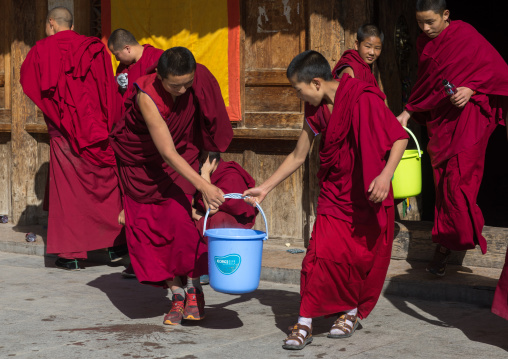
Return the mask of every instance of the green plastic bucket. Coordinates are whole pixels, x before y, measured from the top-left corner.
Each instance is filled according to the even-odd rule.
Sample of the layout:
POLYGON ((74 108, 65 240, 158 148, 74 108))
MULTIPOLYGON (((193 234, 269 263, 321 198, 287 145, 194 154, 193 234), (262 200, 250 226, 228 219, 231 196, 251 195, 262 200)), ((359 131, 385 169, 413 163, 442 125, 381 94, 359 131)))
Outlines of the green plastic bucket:
POLYGON ((421 158, 423 152, 420 149, 420 147, 415 135, 406 127, 403 128, 409 133, 416 143, 417 149, 405 150, 401 160, 398 165, 393 176, 392 183, 394 198, 401 199, 415 196, 421 193, 422 185, 421 158))

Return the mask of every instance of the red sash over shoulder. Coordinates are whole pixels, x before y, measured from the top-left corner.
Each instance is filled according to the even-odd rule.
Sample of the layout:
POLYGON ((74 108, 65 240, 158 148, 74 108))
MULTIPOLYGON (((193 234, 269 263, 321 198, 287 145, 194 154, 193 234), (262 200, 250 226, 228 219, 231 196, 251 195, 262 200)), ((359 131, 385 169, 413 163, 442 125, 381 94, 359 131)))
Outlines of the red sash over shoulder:
POLYGON ((503 124, 508 106, 508 66, 493 46, 470 25, 461 21, 452 21, 439 36, 433 39, 422 33, 418 39, 417 48, 419 56, 418 79, 414 86, 406 108, 414 113, 414 118, 427 124, 430 138, 428 149, 432 159, 433 166, 438 166, 444 161, 474 145, 484 136, 489 126, 499 123, 503 124), (445 78, 457 87, 467 87, 476 92, 463 110, 459 109, 452 105, 444 91, 442 82, 445 78))
POLYGON ((378 89, 344 73, 336 93, 333 111, 329 113, 327 105, 320 106, 312 116, 306 118, 308 123, 315 133, 322 132, 320 155, 321 165, 318 174, 321 189, 318 201, 317 213, 330 215, 351 223, 378 223, 381 230, 387 224, 386 212, 381 206, 393 206, 393 196, 391 195, 382 203, 377 204, 367 199, 370 195, 367 191, 373 179, 379 175, 383 169, 393 142, 409 137, 397 120, 384 103, 384 94, 378 89))
POLYGON ((115 159, 113 151, 109 145, 108 136, 114 120, 116 106, 115 97, 116 90, 110 56, 102 42, 97 38, 83 36, 69 30, 60 32, 37 42, 28 54, 21 68, 20 81, 24 91, 44 113, 50 136, 63 135, 67 138, 73 150, 81 157, 98 166, 115 166, 115 159))
MULTIPOLYGON (((193 86, 173 102, 171 96, 162 86, 155 73, 140 77, 135 84, 139 91, 145 92, 154 102, 167 125, 179 154, 196 170, 198 169, 198 158, 200 149, 222 152, 226 150, 233 137, 232 129, 217 81, 205 66, 198 64, 196 69, 193 86)), ((136 101, 136 92, 128 99, 132 104, 111 133, 111 144, 120 161, 120 166, 126 194, 139 203, 156 203, 171 197, 171 193, 182 191, 187 194, 194 194, 195 190, 191 184, 163 161, 152 139, 136 101)))
POLYGON ((343 69, 347 67, 351 67, 354 73, 355 78, 366 82, 369 84, 379 88, 378 84, 370 66, 364 61, 356 50, 346 50, 343 54, 337 63, 332 71, 333 77, 338 80, 338 75, 343 69))
POLYGON ((143 53, 140 59, 136 62, 129 66, 127 66, 120 64, 117 69, 116 74, 117 76, 122 73, 128 73, 128 85, 127 89, 123 95, 123 99, 124 101, 131 96, 133 92, 136 92, 134 84, 138 78, 142 76, 147 75, 147 70, 151 69, 158 61, 163 51, 148 44, 143 45, 144 48, 143 53))

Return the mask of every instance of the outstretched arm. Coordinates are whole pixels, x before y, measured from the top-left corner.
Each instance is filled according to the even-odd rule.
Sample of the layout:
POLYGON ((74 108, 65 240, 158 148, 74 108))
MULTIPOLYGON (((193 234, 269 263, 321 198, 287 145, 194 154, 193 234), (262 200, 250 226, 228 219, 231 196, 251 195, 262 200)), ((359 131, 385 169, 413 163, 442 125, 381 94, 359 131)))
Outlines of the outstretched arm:
POLYGON ((390 154, 386 164, 380 175, 373 180, 370 185, 368 191, 371 194, 369 198, 372 202, 378 203, 384 201, 388 195, 390 187, 390 183, 398 164, 399 163, 406 148, 408 141, 407 139, 402 139, 395 141, 390 152, 390 154))
POLYGON ((246 190, 243 194, 245 196, 250 196, 250 198, 245 200, 254 206, 256 202, 261 203, 269 192, 299 168, 304 162, 308 154, 315 135, 307 123, 306 121, 296 146, 292 153, 287 156, 286 158, 276 171, 263 183, 260 186, 246 190))
POLYGON ((137 96, 137 100, 142 114, 154 143, 165 162, 173 168, 193 185, 198 190, 202 193, 203 197, 212 209, 218 208, 224 200, 222 191, 209 183, 198 174, 176 150, 172 137, 168 128, 161 116, 154 102, 144 92, 139 92, 137 96))

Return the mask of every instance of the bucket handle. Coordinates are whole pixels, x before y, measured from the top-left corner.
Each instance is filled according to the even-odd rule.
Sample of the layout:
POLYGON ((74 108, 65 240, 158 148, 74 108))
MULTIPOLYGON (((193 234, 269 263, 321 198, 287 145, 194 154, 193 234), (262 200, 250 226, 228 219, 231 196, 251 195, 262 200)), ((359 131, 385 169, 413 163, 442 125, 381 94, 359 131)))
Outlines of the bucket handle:
POLYGON ((422 155, 419 144, 416 137, 413 132, 409 130, 410 129, 404 126, 403 127, 411 136, 415 142, 417 147, 419 158, 423 157, 422 156, 422 155))
MULTIPOLYGON (((264 239, 262 240, 267 240, 268 238, 268 229, 266 217, 261 207, 257 202, 256 206, 262 215, 265 225, 266 235, 264 239)), ((237 199, 242 199, 247 198, 238 193, 229 193, 231 194, 226 194, 223 196, 224 198, 237 199)), ((205 216, 203 227, 203 236, 205 235, 206 229, 206 225, 210 210, 210 208, 208 208, 208 209, 205 216)))

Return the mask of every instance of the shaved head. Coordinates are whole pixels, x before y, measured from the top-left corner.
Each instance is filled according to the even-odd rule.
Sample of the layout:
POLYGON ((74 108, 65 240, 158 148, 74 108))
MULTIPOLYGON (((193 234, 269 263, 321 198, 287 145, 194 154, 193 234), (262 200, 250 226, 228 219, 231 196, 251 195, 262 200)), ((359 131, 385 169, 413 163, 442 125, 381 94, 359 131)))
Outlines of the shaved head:
POLYGON ((48 15, 47 16, 47 21, 48 23, 50 19, 53 19, 60 27, 64 28, 71 29, 73 24, 73 18, 72 14, 67 8, 62 6, 58 6, 49 11, 48 15))
POLYGON ((138 45, 137 41, 133 34, 127 30, 120 28, 112 32, 108 40, 108 47, 115 50, 119 50, 123 49, 127 45, 132 45, 130 46, 138 45))

